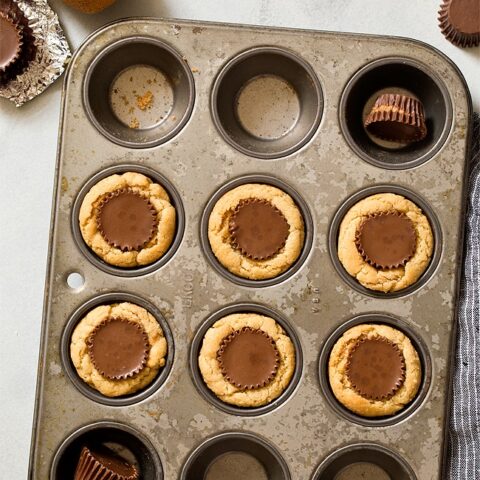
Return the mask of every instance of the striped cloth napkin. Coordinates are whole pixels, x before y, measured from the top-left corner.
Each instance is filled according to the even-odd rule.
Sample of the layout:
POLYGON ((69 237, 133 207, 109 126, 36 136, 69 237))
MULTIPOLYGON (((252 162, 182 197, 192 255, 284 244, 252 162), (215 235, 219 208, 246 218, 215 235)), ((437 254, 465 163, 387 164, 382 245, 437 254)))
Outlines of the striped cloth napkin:
POLYGON ((480 480, 480 318, 480 115, 474 114, 473 142, 468 189, 469 193, 466 222, 465 250, 463 270, 458 308, 458 334, 453 377, 453 396, 450 416, 449 439, 449 450, 447 472, 448 480, 480 480))

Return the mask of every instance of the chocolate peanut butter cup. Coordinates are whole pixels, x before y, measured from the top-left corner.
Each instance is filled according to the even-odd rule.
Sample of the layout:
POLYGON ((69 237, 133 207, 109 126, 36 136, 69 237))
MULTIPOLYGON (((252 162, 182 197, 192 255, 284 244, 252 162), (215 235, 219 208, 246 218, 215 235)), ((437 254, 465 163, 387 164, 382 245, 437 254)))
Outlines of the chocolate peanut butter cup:
POLYGON ((267 333, 262 330, 248 327, 243 327, 224 338, 217 353, 217 358, 223 375, 227 381, 241 389, 253 389, 260 388, 269 384, 274 378, 278 370, 280 359, 275 342, 267 333))
POLYGON ((139 476, 138 469, 106 447, 93 451, 87 447, 83 447, 78 464, 75 471, 74 480, 138 480, 139 476))
POLYGON ((386 400, 392 397, 398 391, 405 381, 405 360, 402 353, 396 344, 384 337, 380 337, 373 338, 361 337, 356 343, 351 350, 348 358, 346 371, 348 379, 358 394, 365 398, 372 400, 386 400))
POLYGON ((0 85, 5 85, 23 72, 34 57, 36 52, 34 41, 33 33, 23 12, 16 3, 11 0, 0 1, 0 85))
POLYGON ((135 375, 141 371, 145 367, 149 351, 148 335, 140 324, 121 318, 108 318, 98 325, 92 332, 89 337, 87 342, 89 354, 92 362, 101 375, 109 379, 114 380, 126 379, 135 375))
POLYGON ((144 247, 153 237, 158 224, 157 211, 149 200, 142 195, 130 189, 120 189, 105 195, 98 205, 97 214, 97 227, 101 234, 108 244, 123 251, 127 251, 138 250, 144 247))
POLYGON ((18 59, 22 44, 21 32, 19 27, 7 16, 0 12, 0 72, 2 73, 18 59))
POLYGON ((398 268, 405 265, 412 257, 415 253, 416 247, 416 232, 412 221, 403 213, 396 211, 389 211, 372 214, 366 217, 360 224, 356 233, 355 242, 357 249, 367 263, 378 269, 387 269, 398 268))
POLYGON ((379 96, 364 123, 365 127, 369 133, 378 138, 403 144, 408 144, 422 140, 427 136, 427 128, 425 122, 425 115, 423 105, 418 99, 405 95, 387 93, 379 96))
POLYGON ((444 36, 452 43, 457 46, 466 48, 480 45, 480 2, 477 0, 445 0, 439 11, 439 22, 440 28, 444 36))
POLYGON ((251 198, 239 202, 232 215, 229 222, 229 231, 233 247, 241 251, 242 254, 253 260, 266 260, 271 258, 277 254, 285 245, 289 232, 289 225, 282 212, 268 201, 263 199, 251 198))

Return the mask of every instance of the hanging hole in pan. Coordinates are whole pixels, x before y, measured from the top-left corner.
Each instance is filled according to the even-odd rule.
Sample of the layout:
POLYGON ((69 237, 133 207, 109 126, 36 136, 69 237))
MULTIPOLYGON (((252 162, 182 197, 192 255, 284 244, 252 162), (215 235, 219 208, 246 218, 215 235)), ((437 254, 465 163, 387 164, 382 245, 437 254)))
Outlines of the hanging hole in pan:
POLYGON ((79 291, 83 287, 85 283, 85 279, 82 274, 81 274, 77 272, 70 272, 66 278, 66 282, 69 288, 75 291, 79 291))

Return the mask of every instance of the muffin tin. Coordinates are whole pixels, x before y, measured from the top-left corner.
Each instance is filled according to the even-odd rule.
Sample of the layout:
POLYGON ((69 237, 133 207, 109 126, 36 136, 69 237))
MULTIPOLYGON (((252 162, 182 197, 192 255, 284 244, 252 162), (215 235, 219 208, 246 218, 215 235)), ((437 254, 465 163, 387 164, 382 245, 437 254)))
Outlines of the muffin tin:
POLYGON ((433 48, 416 41, 396 38, 152 19, 132 19, 106 26, 91 36, 76 53, 65 80, 48 267, 30 471, 30 479, 67 480, 72 474, 72 465, 84 439, 108 443, 135 457, 143 472, 142 480, 209 479, 214 462, 232 453, 255 456, 257 468, 270 480, 328 480, 358 477, 360 470, 380 468, 393 480, 428 480, 441 479, 461 255, 465 199, 464 190, 471 108, 469 95, 460 73, 452 63, 433 48), (371 294, 348 278, 336 258, 335 234, 343 207, 373 191, 394 191, 408 196, 424 210, 433 225, 436 247, 431 266, 414 287, 392 295, 371 294), (212 255, 206 236, 207 214, 219 192, 248 181, 273 183, 293 195, 305 218, 306 242, 299 260, 286 274, 267 282, 244 281, 224 271, 212 255), (194 363, 205 327, 219 315, 238 311, 268 312, 283 325, 295 343, 298 363, 292 384, 278 400, 262 409, 230 409, 208 394, 194 363), (106 265, 85 247, 76 223, 80 201, 92 184, 109 174, 131 170, 144 173, 166 187, 178 212, 177 236, 166 256, 148 267, 124 270, 106 265), (166 366, 151 387, 128 398, 109 400, 83 386, 69 360, 68 339, 73 324, 94 305, 129 300, 150 309, 164 328, 170 348, 166 366), (372 321, 389 322, 409 335, 419 351, 425 374, 418 398, 404 411, 389 419, 366 420, 344 411, 330 392, 324 364, 333 340, 349 325, 372 321), (370 140, 362 128, 362 106, 378 90, 387 88, 408 90, 420 97, 426 107, 429 135, 423 142, 395 151, 370 140), (157 67, 170 77, 171 88, 156 122, 144 116, 138 129, 129 128, 110 112, 111 83, 138 64, 157 67), (262 124, 254 114, 256 103, 270 105, 275 117, 262 124), (268 96, 273 84, 285 97, 268 96))

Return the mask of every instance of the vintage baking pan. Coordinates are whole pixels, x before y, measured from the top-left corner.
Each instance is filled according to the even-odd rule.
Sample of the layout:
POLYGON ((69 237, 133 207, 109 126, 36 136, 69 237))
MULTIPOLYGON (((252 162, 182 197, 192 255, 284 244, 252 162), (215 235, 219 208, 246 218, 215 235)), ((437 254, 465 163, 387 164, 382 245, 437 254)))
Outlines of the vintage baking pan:
POLYGON ((421 42, 399 38, 155 19, 130 19, 106 26, 89 37, 73 58, 65 79, 52 220, 30 471, 30 479, 68 480, 73 474, 81 445, 91 439, 116 446, 135 458, 144 479, 203 479, 213 460, 233 450, 248 478, 283 480, 359 478, 354 468, 379 468, 392 480, 430 480, 443 478, 442 473, 464 218, 464 188, 471 110, 469 93, 457 68, 442 54, 421 42), (345 211, 360 199, 377 192, 395 192, 409 198, 422 208, 432 227, 436 246, 429 267, 416 284, 395 294, 374 293, 360 286, 342 267, 335 252, 339 225, 345 211), (274 280, 245 280, 225 271, 212 253, 207 238, 207 220, 214 203, 227 189, 249 182, 277 185, 291 195, 305 218, 305 244, 296 264, 274 280), (102 261, 84 243, 78 227, 79 206, 90 186, 113 172, 140 171, 164 186, 177 210, 178 220, 174 242, 166 255, 147 267, 121 270, 102 261), (292 383, 276 401, 259 408, 234 407, 221 402, 205 387, 196 362, 204 331, 219 317, 238 311, 266 313, 282 325, 293 341, 297 362, 292 383), (124 300, 146 307, 163 326, 169 347, 165 368, 151 386, 132 396, 105 398, 79 379, 69 357, 70 334, 81 317, 96 305, 124 300), (333 397, 327 377, 327 360, 332 345, 348 327, 364 322, 390 324, 408 334, 418 352, 424 374, 418 395, 409 406, 393 417, 367 419, 349 412, 333 397), (356 118, 374 93, 386 88, 417 92, 429 113, 427 139, 412 147, 391 150, 371 142, 356 118), (141 121, 146 128, 128 124, 128 112, 111 91, 112 77, 137 64, 157 68, 170 80, 170 93, 163 98, 169 121, 159 122, 146 111, 141 121), (260 75, 284 78, 292 85, 298 110, 280 109, 274 121, 262 126, 246 111, 243 119, 234 111, 235 97, 241 85, 260 75), (73 273, 84 280, 75 285, 73 273))

